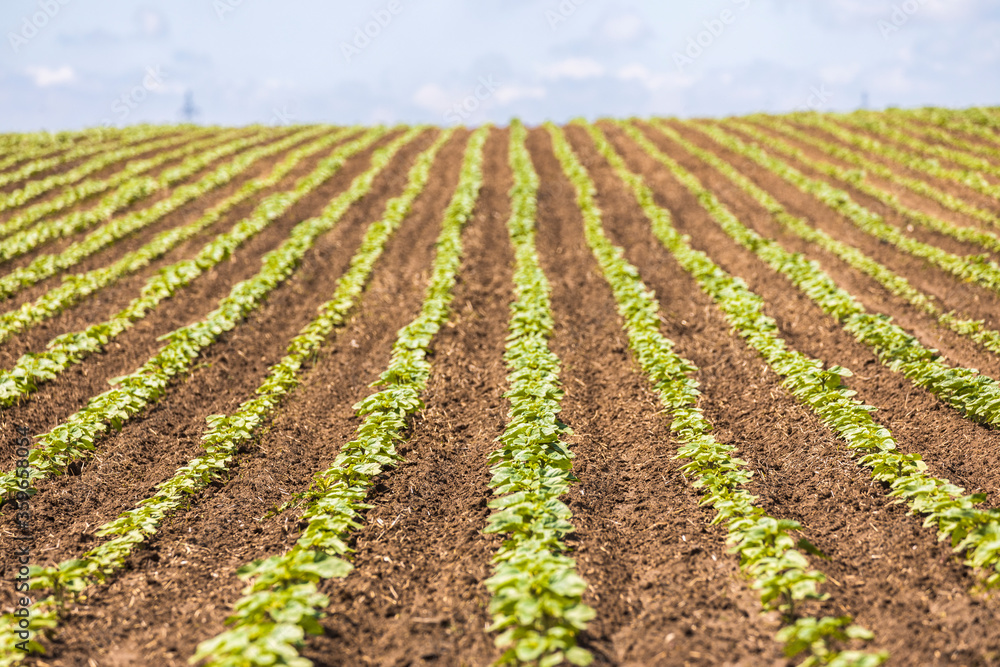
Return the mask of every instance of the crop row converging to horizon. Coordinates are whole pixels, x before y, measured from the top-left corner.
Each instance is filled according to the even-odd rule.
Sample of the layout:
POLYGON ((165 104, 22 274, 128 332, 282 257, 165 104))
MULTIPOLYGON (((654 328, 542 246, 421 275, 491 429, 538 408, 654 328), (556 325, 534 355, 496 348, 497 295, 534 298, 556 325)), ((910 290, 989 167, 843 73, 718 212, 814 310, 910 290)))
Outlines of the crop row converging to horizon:
POLYGON ((1000 647, 1000 434, 1000 109, 926 109, 687 120, 660 118, 442 129, 429 126, 153 127, 0 135, 0 404, 7 426, 29 429, 30 453, 9 453, 0 474, 5 553, 30 540, 30 564, 6 566, 19 585, 0 624, 0 666, 46 659, 62 665, 127 649, 161 664, 309 666, 328 653, 340 664, 419 658, 517 665, 714 663, 724 661, 867 667, 890 661, 990 664, 1000 647))

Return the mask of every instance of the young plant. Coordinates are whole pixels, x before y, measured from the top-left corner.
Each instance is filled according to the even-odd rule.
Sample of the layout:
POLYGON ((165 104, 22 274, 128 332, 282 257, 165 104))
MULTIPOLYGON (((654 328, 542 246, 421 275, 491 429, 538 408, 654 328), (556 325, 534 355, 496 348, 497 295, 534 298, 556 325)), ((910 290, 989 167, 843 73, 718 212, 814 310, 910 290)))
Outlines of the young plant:
MULTIPOLYGON (((603 230, 602 214, 596 200, 596 187, 560 128, 547 124, 555 153, 577 193, 577 202, 584 219, 586 239, 616 300, 634 357, 672 416, 671 429, 682 443, 677 456, 688 460, 683 470, 696 476, 695 486, 704 489, 704 502, 718 510, 713 523, 725 523, 733 553, 739 553, 741 570, 751 579, 753 587, 760 591, 763 608, 781 612, 786 625, 776 638, 783 643, 790 658, 808 652, 805 664, 872 667, 886 661, 887 654, 831 650, 829 642, 850 638, 871 639, 871 632, 851 624, 850 617, 798 618, 795 605, 798 601, 827 599, 817 588, 826 579, 821 572, 809 569, 808 559, 798 548, 792 532, 802 527, 794 521, 774 519, 755 503, 757 499, 742 488, 751 478, 745 462, 735 457, 735 446, 717 442, 711 433, 712 427, 697 407, 698 394, 697 383, 690 375, 698 368, 672 351, 675 344, 660 334, 659 303, 642 281, 638 269, 625 259, 623 249, 612 244, 603 230), (800 623, 820 629, 808 643, 801 643, 800 623)), ((669 225, 669 213, 655 204, 653 194, 639 176, 631 172, 597 127, 580 122, 594 141, 598 151, 610 164, 654 224, 669 225)))
MULTIPOLYGON (((352 205, 369 191, 375 178, 388 164, 398 151, 425 129, 417 126, 374 153, 371 168, 354 179, 348 189, 333 199, 318 216, 298 223, 280 246, 264 255, 261 270, 252 277, 234 285, 229 294, 221 299, 217 308, 195 323, 181 327, 161 337, 168 342, 134 373, 113 380, 114 388, 90 399, 85 407, 72 415, 50 431, 40 436, 29 454, 29 493, 35 481, 61 474, 68 465, 89 455, 102 435, 110 429, 120 430, 124 423, 161 398, 168 390, 175 378, 185 375, 199 355, 263 304, 270 292, 290 277, 318 237, 333 228, 352 205)), ((22 488, 14 472, 0 475, 0 494, 5 496, 22 488)), ((373 130, 369 135, 385 130, 373 130)))
MULTIPOLYGON (((170 298, 213 267, 231 257, 242 244, 265 229, 288 210, 292 205, 340 170, 347 159, 370 145, 383 133, 376 130, 336 149, 308 175, 303 177, 289 190, 267 196, 249 216, 205 245, 194 258, 181 260, 165 267, 149 278, 136 298, 109 319, 79 331, 62 334, 51 340, 44 351, 22 355, 12 369, 0 371, 0 405, 10 405, 29 396, 42 384, 53 379, 66 369, 102 349, 107 343, 145 317, 165 299, 170 298)), ((133 271, 145 265, 153 254, 166 252, 169 248, 217 221, 227 207, 221 205, 212 209, 189 226, 179 227, 160 235, 148 246, 128 255, 109 267, 92 271, 79 280, 67 279, 62 286, 40 300, 38 310, 33 303, 0 316, 0 341, 17 328, 51 316, 128 271, 133 271)), ((295 153, 280 166, 275 176, 286 173, 301 156, 335 143, 339 132, 295 153)), ((241 198, 257 191, 257 187, 247 187, 234 197, 241 198)), ((268 181, 260 180, 257 185, 265 185, 268 181)))
POLYGON ((503 631, 495 642, 506 649, 497 664, 536 664, 542 667, 558 665, 565 660, 575 665, 588 665, 594 657, 576 644, 576 637, 595 613, 581 601, 586 584, 576 571, 574 560, 567 556, 563 538, 572 530, 570 509, 560 500, 575 479, 571 471, 572 453, 560 437, 569 429, 557 418, 563 393, 559 383, 559 360, 547 345, 553 328, 548 281, 540 265, 535 246, 536 196, 539 180, 525 145, 526 130, 520 122, 513 121, 510 129, 509 160, 515 182, 510 192, 511 212, 507 225, 517 264, 513 276, 516 299, 512 304, 505 356, 510 387, 505 396, 511 403, 511 418, 499 440, 502 446, 491 455, 492 489, 499 497, 489 502, 494 511, 484 532, 504 534, 506 538, 494 558, 494 575, 485 582, 493 597, 489 606, 494 619, 489 631, 503 631))
MULTIPOLYGON (((95 530, 98 536, 111 538, 78 558, 62 562, 58 566, 32 569, 31 587, 52 592, 31 607, 31 618, 46 620, 45 634, 50 635, 56 627, 61 613, 69 603, 91 587, 102 584, 123 566, 135 549, 155 535, 163 521, 192 497, 222 476, 241 445, 246 445, 265 422, 280 406, 285 396, 298 386, 302 371, 335 329, 342 327, 361 295, 374 266, 392 236, 429 180, 431 166, 438 151, 455 132, 448 129, 418 157, 409 174, 409 181, 403 193, 388 202, 381 219, 371 223, 347 270, 338 280, 332 298, 319 307, 317 316, 289 343, 286 356, 272 366, 253 398, 246 399, 232 415, 212 415, 207 418, 208 426, 202 437, 204 453, 182 467, 168 480, 157 485, 157 493, 95 530)), ((19 640, 11 624, 0 627, 0 649, 19 640)), ((0 667, 12 664, 0 658, 0 667)))
POLYGON ((323 631, 318 621, 329 601, 315 587, 320 580, 346 576, 353 568, 344 557, 351 551, 348 542, 351 533, 362 526, 365 496, 374 478, 400 461, 395 444, 403 439, 409 418, 424 405, 420 398, 432 369, 427 358, 432 340, 447 318, 461 258, 461 231, 473 212, 482 182, 483 147, 490 129, 486 125, 473 132, 465 152, 459 182, 446 209, 432 267, 432 273, 420 314, 398 334, 388 368, 373 385, 381 389, 354 406, 362 422, 355 439, 343 445, 329 469, 316 475, 302 519, 306 525, 295 545, 284 553, 244 565, 236 574, 249 581, 227 622, 231 628, 200 644, 191 662, 205 661, 205 667, 226 667, 285 664, 306 667, 313 664, 296 652, 307 634, 323 631))
MULTIPOLYGON (((847 444, 862 466, 869 468, 873 480, 890 485, 890 496, 908 504, 911 513, 925 516, 924 526, 937 526, 939 539, 949 539, 955 552, 967 554, 966 565, 973 569, 993 570, 983 581, 988 588, 1000 585, 1000 510, 976 508, 986 499, 985 494, 964 495, 964 490, 945 479, 928 475, 920 454, 901 454, 890 432, 871 417, 874 408, 854 399, 856 393, 843 384, 843 378, 853 374, 838 364, 826 369, 823 362, 790 349, 781 337, 776 321, 765 314, 765 302, 740 279, 725 272, 703 252, 693 249, 688 239, 673 227, 669 211, 655 204, 653 194, 636 174, 627 177, 652 225, 653 233, 718 306, 736 333, 755 349, 774 372, 784 378, 783 385, 847 444)), ((608 159, 613 149, 602 149, 605 142, 597 147, 608 159)), ((701 200, 711 204, 715 197, 709 193, 701 200)), ((631 172, 619 171, 621 178, 631 172)), ((629 133, 636 139, 642 133, 629 133)), ((708 210, 722 210, 714 206, 708 210)))
MULTIPOLYGON (((53 288, 37 299, 0 315, 0 342, 58 313, 123 276, 145 266, 177 245, 213 224, 235 206, 276 183, 275 178, 283 176, 291 165, 339 140, 341 133, 325 133, 322 137, 295 151, 278 163, 268 176, 248 181, 233 195, 211 207, 196 220, 162 232, 140 248, 130 252, 110 265, 93 269, 85 273, 64 277, 62 285, 53 288)), ((0 295, 8 296, 68 268, 142 227, 146 227, 199 196, 230 182, 263 158, 271 157, 317 134, 318 130, 307 130, 271 144, 251 150, 215 170, 196 183, 178 188, 151 209, 120 217, 57 253, 39 255, 29 263, 0 277, 0 295)))

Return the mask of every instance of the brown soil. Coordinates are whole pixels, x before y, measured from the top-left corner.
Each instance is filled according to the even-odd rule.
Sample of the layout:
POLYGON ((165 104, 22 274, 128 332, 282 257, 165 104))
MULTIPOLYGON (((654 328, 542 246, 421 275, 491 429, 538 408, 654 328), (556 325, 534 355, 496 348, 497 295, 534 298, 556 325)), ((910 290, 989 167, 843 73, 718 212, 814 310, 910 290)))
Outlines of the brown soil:
MULTIPOLYGON (((164 149, 157 149, 150 151, 145 151, 126 160, 114 163, 87 175, 84 179, 102 179, 107 178, 120 171, 130 162, 154 157, 159 152, 176 150, 189 143, 191 139, 180 141, 164 149)), ((17 214, 23 209, 50 200, 62 193, 65 188, 80 183, 75 181, 71 183, 53 188, 25 202, 22 206, 4 211, 0 215, 0 221, 5 222, 17 214)), ((102 193, 93 195, 75 203, 69 207, 60 211, 59 216, 67 213, 91 206, 111 190, 102 193)), ((67 171, 95 157, 96 155, 74 161, 68 165, 60 166, 55 172, 67 171)), ((185 158, 178 158, 169 161, 157 169, 169 168, 178 164, 185 158)), ((9 187, 14 190, 24 187, 25 181, 9 187)), ((164 136, 148 140, 142 143, 149 143, 168 138, 164 136)), ((39 175, 33 175, 32 180, 38 180, 46 177, 39 175)), ((209 137, 200 137, 204 139, 209 137)))
MULTIPOLYGON (((953 180, 933 177, 925 172, 907 167, 890 159, 874 154, 865 154, 871 159, 887 166, 902 174, 929 182, 936 187, 949 193, 975 206, 1000 214, 1000 204, 994 199, 953 180)), ((853 145, 842 142, 837 138, 817 128, 798 126, 801 130, 830 142, 834 142, 852 149, 857 150, 853 145)), ((864 130, 851 127, 847 129, 857 134, 867 134, 864 130)), ((893 144, 869 133, 867 136, 886 143, 893 144)))
MULTIPOLYGON (((835 179, 815 170, 796 159, 778 155, 784 160, 810 177, 827 182, 834 187, 847 191, 860 204, 879 214, 889 223, 922 242, 937 245, 950 252, 962 255, 989 252, 978 244, 959 241, 949 236, 929 230, 911 222, 878 200, 858 190, 850 184, 835 179)), ((984 229, 997 233, 997 229, 946 208, 933 200, 917 194, 898 182, 869 175, 867 181, 873 185, 892 194, 909 208, 929 214, 958 226, 984 229)), ((811 158, 846 168, 855 168, 842 160, 827 155, 818 149, 796 139, 788 137, 768 128, 756 126, 763 131, 800 149, 811 158)), ((734 128, 729 128, 746 142, 755 142, 755 139, 734 128)))
MULTIPOLYGON (((421 141, 413 142, 399 158, 402 165, 384 172, 369 194, 329 233, 319 238, 291 278, 271 292, 264 307, 252 314, 247 322, 204 351, 189 377, 181 379, 167 398, 152 408, 145 419, 134 420, 120 433, 100 444, 96 458, 70 477, 40 482, 32 506, 39 515, 36 525, 45 530, 45 516, 72 530, 73 522, 60 505, 75 497, 78 505, 81 488, 93 491, 103 485, 124 492, 127 480, 136 476, 141 491, 149 493, 146 485, 167 477, 197 449, 197 438, 192 438, 192 450, 177 448, 170 454, 180 460, 168 463, 168 469, 159 471, 146 467, 158 457, 158 448, 150 452, 148 432, 166 431, 162 437, 178 436, 202 429, 205 416, 234 408, 243 397, 250 396, 269 366, 284 354, 287 341, 315 316, 316 308, 332 294, 337 276, 346 267, 364 231, 364 224, 379 214, 385 203, 405 182, 407 166, 422 143, 431 140, 429 132, 421 141), (51 487, 57 507, 48 508, 46 492, 51 487), (226 390, 204 390, 216 382, 226 390), (164 429, 154 426, 158 419, 167 421, 164 429), (169 415, 172 409, 182 410, 180 414, 169 415), (193 424, 185 421, 195 415, 193 424)), ((134 333, 159 335, 202 317, 216 306, 218 299, 227 294, 231 285, 205 284, 213 290, 195 299, 172 299, 163 313, 158 309, 154 314, 162 317, 171 307, 185 301, 197 304, 193 310, 156 333, 133 328, 110 346, 112 354, 94 355, 63 375, 85 368, 93 360, 115 363, 117 375, 132 371, 164 344, 152 337, 146 349, 135 340, 122 341, 134 333), (122 357, 129 361, 122 368, 122 357)), ((103 509, 89 505, 82 513, 83 523, 101 523, 118 511, 112 502, 103 509)), ((62 398, 66 393, 62 375, 23 408, 37 402, 40 407, 49 408, 41 396, 44 391, 62 398)), ((240 263, 246 274, 239 277, 246 280, 260 269, 260 261, 240 263)), ((93 382, 106 382, 106 377, 90 371, 86 377, 93 382)), ((312 213, 318 213, 327 200, 315 201, 312 213)), ((306 216, 301 208, 291 218, 297 221, 306 216)), ((97 387, 90 387, 91 395, 101 390, 97 387)))
MULTIPOLYGON (((196 182, 216 168, 231 161, 241 153, 245 153, 257 147, 280 140, 283 137, 276 137, 266 142, 252 146, 212 161, 200 171, 178 182, 169 189, 159 190, 146 197, 141 198, 115 215, 117 217, 129 212, 145 209, 169 197, 175 188, 196 182)), ((50 239, 24 254, 2 263, 3 269, 7 271, 28 265, 39 255, 57 253, 61 252, 73 243, 81 239, 105 223, 98 223, 67 237, 50 239)), ((77 203, 53 217, 61 217, 75 211, 89 209, 97 205, 101 198, 111 192, 109 191, 77 203)), ((166 228, 162 219, 131 236, 140 236, 147 239, 166 228)), ((164 171, 180 164, 186 157, 169 162, 147 175, 157 177, 164 171)), ((195 208, 201 212, 200 203, 207 200, 199 198, 198 203, 190 202, 183 208, 195 208)), ((11 307, 9 299, 1 307, 5 310, 11 307)), ((209 197, 216 193, 208 193, 209 197)))
MULTIPOLYGON (((983 319, 993 328, 1000 328, 1000 295, 972 283, 965 283, 924 260, 909 254, 860 230, 850 221, 812 196, 799 190, 779 176, 758 166, 753 162, 716 144, 705 135, 681 124, 674 124, 675 128, 690 140, 717 153, 769 192, 794 215, 803 217, 838 240, 850 244, 909 280, 916 287, 940 300, 947 311, 953 309, 975 319, 983 319)), ((658 139, 661 133, 653 132, 654 137, 658 139)), ((678 147, 676 151, 682 154, 687 153, 678 147)))
MULTIPOLYGON (((583 238, 582 220, 575 207, 575 196, 552 154, 546 133, 534 131, 528 144, 540 175, 538 245, 544 269, 552 284, 553 311, 557 325, 552 347, 563 363, 561 379, 566 392, 561 417, 576 432, 570 442, 576 457, 573 470, 580 479, 568 498, 576 531, 574 540, 580 575, 589 583, 584 600, 598 612, 582 641, 597 657, 595 664, 651 665, 658 664, 717 664, 721 655, 734 664, 771 664, 781 653, 771 636, 777 625, 759 615, 760 604, 739 576, 736 561, 727 555, 724 530, 709 525, 713 513, 698 506, 699 495, 680 473, 680 463, 674 459, 676 446, 657 400, 632 361, 614 301, 583 238)), ((602 196, 599 202, 610 221, 632 214, 602 196)))
MULTIPOLYGON (((84 141, 79 138, 62 141, 58 147, 54 144, 49 144, 44 153, 38 155, 33 157, 24 157, 24 152, 20 153, 17 157, 16 161, 1 169, 0 174, 7 174, 18 171, 31 162, 50 159, 68 151, 83 145, 84 141)), ((12 156, 9 154, 5 154, 3 158, 4 162, 12 156)), ((89 145, 95 145, 102 142, 98 141, 89 142, 89 145)), ((15 152, 19 149, 14 148, 11 152, 15 152)))
MULTIPOLYGON (((259 234, 247 242, 230 258, 199 277, 176 298, 165 299, 154 310, 107 346, 104 353, 93 355, 63 372, 59 377, 44 385, 24 403, 4 410, 5 423, 20 425, 35 433, 47 431, 68 415, 84 406, 90 397, 107 389, 106 380, 134 371, 162 346, 159 336, 198 319, 214 308, 219 298, 227 294, 235 283, 250 277, 259 271, 261 257, 281 243, 297 223, 317 213, 334 197, 346 188, 355 176, 368 168, 371 150, 353 158, 332 178, 307 196, 259 234)), ((68 331, 79 330, 116 312, 137 294, 142 281, 140 276, 134 276, 103 292, 100 296, 64 313, 42 326, 65 326, 68 331)), ((37 336, 37 331, 29 331, 26 336, 37 336)))
MULTIPOLYGON (((966 487, 969 492, 991 493, 990 503, 995 505, 1000 499, 996 494, 1000 480, 1000 432, 974 424, 924 390, 916 388, 904 377, 879 364, 869 349, 857 342, 796 289, 795 300, 810 308, 819 320, 810 321, 800 309, 777 315, 778 323, 810 328, 805 336, 811 347, 798 349, 825 360, 833 359, 860 374, 849 382, 870 404, 879 406, 879 420, 888 426, 904 448, 923 453, 932 467, 939 466, 936 473, 966 487), (818 337, 816 321, 834 338, 818 337)), ((665 139, 662 146, 706 183, 739 218, 766 236, 779 239, 789 248, 823 260, 824 269, 833 268, 832 276, 846 289, 875 311, 893 316, 901 326, 916 324, 913 330, 928 346, 940 348, 950 362, 981 369, 1000 379, 1000 360, 967 340, 939 327, 931 320, 891 297, 873 281, 856 273, 836 259, 819 252, 782 230, 746 195, 739 191, 724 178, 676 146, 669 146, 665 139)), ((795 288, 785 279, 775 274, 747 251, 739 250, 740 263, 726 266, 721 257, 715 257, 715 246, 704 246, 726 269, 745 278, 752 272, 769 277, 775 294, 795 288)), ((714 224, 706 233, 715 234, 729 246, 736 245, 714 224)), ((775 303, 769 293, 759 292, 770 303, 775 303)), ((777 188, 771 191, 781 200, 783 194, 777 188)), ((750 283, 759 286, 763 289, 764 281, 750 283)))
MULTIPOLYGON (((103 153, 95 153, 90 155, 74 159, 34 173, 27 179, 0 187, 0 193, 8 193, 21 188, 30 180, 43 180, 51 176, 68 172, 92 159, 98 157, 103 153)), ((170 131, 148 138, 143 141, 129 144, 131 146, 179 137, 181 133, 170 131)), ((126 161, 110 165, 87 177, 95 177, 95 174, 102 174, 102 177, 114 173, 123 167, 126 161)), ((150 157, 153 153, 146 151, 139 156, 131 159, 142 159, 150 157)), ((219 134, 215 132, 204 136, 203 139, 219 134)), ((15 170, 24 166, 27 162, 11 168, 15 170)), ((36 159, 47 159, 55 155, 51 155, 36 159)), ((42 201, 39 199, 31 201, 42 201)), ((178 143, 177 147, 183 144, 178 143)))
MULTIPOLYGON (((950 363, 977 369, 993 377, 1000 377, 1000 358, 970 340, 940 326, 936 320, 891 294, 876 281, 856 271, 831 254, 787 232, 760 206, 750 197, 731 184, 729 180, 647 126, 649 135, 674 151, 673 155, 702 180, 746 224, 768 237, 778 239, 786 249, 804 254, 820 262, 823 269, 867 308, 891 316, 895 322, 916 336, 925 345, 939 350, 950 363)), ((702 135, 692 132, 689 137, 703 147, 722 154, 721 147, 702 135)), ((940 289, 949 289, 954 280, 948 276, 939 276, 940 289)), ((728 153, 722 156, 728 160, 734 154, 728 153)))
MULTIPOLYGON (((576 531, 567 539, 597 616, 580 639, 602 665, 790 665, 773 636, 780 626, 776 614, 762 614, 759 600, 689 477, 682 474, 668 418, 632 358, 614 300, 585 241, 573 190, 554 157, 546 130, 529 134, 529 149, 540 173, 537 250, 551 283, 556 330, 550 345, 562 361, 562 419, 570 425, 576 481, 566 499, 576 531)), ((499 538, 481 534, 489 515, 489 456, 508 416, 503 352, 512 295, 506 130, 494 130, 486 147, 485 186, 463 236, 465 251, 450 318, 433 343, 433 373, 402 453, 406 460, 375 481, 365 524, 353 537, 355 569, 349 577, 320 585, 330 601, 321 636, 310 637, 302 653, 318 665, 488 665, 496 658, 485 586, 499 538)), ((733 443, 754 474, 749 488, 769 515, 801 522, 801 534, 830 557, 811 564, 827 574, 828 601, 803 605, 805 614, 851 615, 878 635, 869 648, 890 650, 897 665, 1000 665, 1000 599, 975 592, 976 575, 851 458, 844 445, 792 396, 652 234, 644 214, 579 127, 566 132, 594 179, 606 229, 660 300, 662 331, 698 368, 702 407, 720 441, 733 443)), ((26 663, 41 666, 185 665, 199 642, 217 634, 244 585, 234 574, 239 565, 285 551, 299 536, 301 507, 266 517, 329 465, 359 424, 353 408, 387 364, 396 332, 419 312, 443 209, 455 187, 468 131, 444 146, 426 189, 382 256, 353 319, 332 337, 262 434, 238 453, 227 477, 196 496, 129 559, 124 570, 69 610, 43 655, 26 663)), ((369 223, 404 186, 408 167, 434 137, 430 131, 402 151, 365 196, 307 255, 302 265, 254 314, 204 352, 198 364, 164 399, 100 442, 97 452, 69 475, 43 482, 32 502, 36 563, 49 564, 77 556, 97 542, 95 527, 150 495, 157 484, 198 453, 206 415, 232 412, 254 389, 319 304, 329 297, 369 223)), ((762 296, 791 348, 856 371, 849 383, 908 452, 922 452, 933 473, 990 495, 988 505, 1000 504, 1000 432, 976 426, 884 366, 789 283, 727 237, 689 193, 620 131, 604 127, 631 167, 641 173, 692 243, 762 296)), ((133 370, 160 347, 157 336, 202 317, 236 282, 257 273, 262 255, 279 244, 298 221, 315 214, 369 165, 371 148, 239 251, 108 346, 0 417, 0 430, 11 435, 15 425, 43 433, 105 388, 107 379, 133 370)), ((1000 376, 1000 361, 941 328, 836 259, 783 233, 767 213, 723 177, 653 130, 649 136, 703 181, 747 225, 813 258, 872 311, 885 313, 953 361, 1000 376)), ((1000 302, 863 237, 815 200, 721 149, 698 132, 680 126, 687 137, 727 158, 796 213, 897 269, 948 304, 996 319, 1000 302)), ((194 254, 207 239, 244 217, 266 192, 151 266, 0 348, 0 362, 41 346, 54 333, 82 328, 123 306, 157 267, 194 254)), ((169 216, 162 226, 182 224, 269 167, 261 163, 232 184, 169 216)), ((107 263, 140 243, 141 233, 81 263, 79 270, 107 263)), ((0 548, 9 553, 14 526, 9 508, 0 510, 0 548)), ((316 155, 271 192, 287 187, 323 157, 316 155)), ((10 437, 0 449, 11 461, 10 437)), ((44 293, 40 285, 17 298, 44 293)))
MULTIPOLYGON (((974 145, 995 148, 1000 141, 1000 135, 994 134, 994 141, 991 142, 984 138, 978 135, 956 130, 947 129, 926 121, 914 119, 910 122, 914 128, 929 128, 949 133, 951 136, 974 145)), ((953 147, 950 143, 935 141, 936 143, 953 147)), ((975 155, 984 157, 979 152, 975 155)), ((999 162, 994 159, 993 163, 999 162)))
MULTIPOLYGON (((699 377, 704 395, 702 406, 721 439, 735 444, 756 474, 750 489, 772 516, 795 519, 804 526, 803 534, 831 558, 814 564, 829 575, 827 613, 848 613, 878 634, 872 647, 889 649, 897 664, 994 664, 1000 647, 1000 601, 968 593, 977 580, 919 520, 888 500, 886 488, 872 482, 867 471, 853 462, 839 441, 780 386, 780 380, 741 344, 726 343, 728 327, 694 283, 656 241, 636 208, 633 215, 619 217, 611 230, 614 240, 627 243, 627 253, 659 297, 668 315, 665 334, 677 342, 679 352, 700 366, 699 377)), ((642 171, 662 202, 668 206, 679 229, 693 236, 693 245, 709 253, 720 265, 745 279, 768 303, 767 312, 778 320, 782 334, 791 347, 863 373, 850 379, 860 398, 879 406, 878 420, 892 430, 904 451, 922 451, 947 438, 956 450, 964 446, 946 436, 956 425, 947 409, 914 403, 920 395, 871 359, 831 321, 784 282, 728 239, 709 219, 697 201, 631 144, 616 137, 615 144, 625 149, 629 165, 642 171)), ((586 137, 576 136, 574 143, 589 157, 588 168, 597 161, 586 137)), ((926 457, 932 465, 941 464, 938 448, 926 457)), ((967 445, 974 451, 982 440, 977 438, 967 445)))
MULTIPOLYGON (((75 331, 92 323, 102 321, 117 312, 135 298, 146 281, 164 267, 196 255, 205 244, 250 214, 265 196, 292 188, 297 179, 309 173, 328 152, 304 160, 277 185, 269 187, 235 207, 210 226, 141 269, 61 313, 11 338, 0 346, 0 366, 8 368, 24 353, 42 349, 50 339, 68 331, 75 331)), ((51 289, 61 284, 66 274, 77 274, 110 265, 128 253, 137 250, 163 231, 192 222, 208 209, 234 194, 248 181, 268 175, 273 165, 285 155, 280 154, 270 159, 258 162, 232 182, 178 208, 147 228, 120 240, 85 259, 67 271, 53 276, 17 294, 0 306, 4 310, 11 310, 35 301, 51 289)))
MULTIPOLYGON (((382 257, 356 316, 329 344, 262 438, 239 457, 229 482, 214 486, 162 529, 155 539, 131 559, 125 572, 72 613, 53 643, 49 664, 84 665, 93 657, 109 664, 141 664, 184 665, 198 643, 222 630, 222 623, 243 586, 234 571, 246 562, 287 549, 297 536, 296 511, 260 520, 270 510, 308 486, 312 474, 329 466, 340 443, 349 440, 358 424, 351 406, 372 391, 368 386, 387 363, 396 331, 417 313, 427 279, 438 219, 457 178, 463 142, 457 136, 442 152, 428 187, 382 257)), ((283 295, 276 292, 259 314, 231 334, 207 360, 213 362, 142 421, 131 424, 114 440, 121 440, 122 460, 155 454, 159 459, 148 463, 146 487, 138 482, 112 494, 117 511, 147 495, 154 475, 162 479, 198 451, 197 441, 208 413, 233 411, 238 401, 249 395, 291 336, 315 311, 356 248, 329 237, 324 249, 318 250, 283 295), (312 293, 311 303, 289 307, 312 293), (259 360, 266 344, 268 359, 259 360)), ((367 197, 340 225, 358 230, 382 210, 384 196, 367 197)), ((398 192, 408 162, 401 155, 389 170, 398 192)), ((54 560, 71 556, 87 545, 60 546, 45 555, 54 560)), ((122 476, 104 478, 103 485, 122 484, 122 476)))
POLYGON ((423 397, 427 407, 415 418, 411 437, 399 448, 406 461, 386 475, 370 496, 373 508, 355 539, 355 571, 346 579, 327 582, 321 589, 333 600, 323 625, 327 633, 311 641, 303 654, 317 665, 488 665, 500 655, 483 629, 489 622, 489 594, 482 582, 491 574, 490 559, 500 542, 481 533, 489 513, 489 455, 504 427, 508 406, 502 395, 507 386, 503 355, 512 291, 512 257, 505 224, 509 214, 508 191, 511 179, 507 165, 507 132, 494 130, 485 148, 485 181, 475 213, 463 233, 463 261, 448 323, 440 331, 433 344, 433 373, 423 397))

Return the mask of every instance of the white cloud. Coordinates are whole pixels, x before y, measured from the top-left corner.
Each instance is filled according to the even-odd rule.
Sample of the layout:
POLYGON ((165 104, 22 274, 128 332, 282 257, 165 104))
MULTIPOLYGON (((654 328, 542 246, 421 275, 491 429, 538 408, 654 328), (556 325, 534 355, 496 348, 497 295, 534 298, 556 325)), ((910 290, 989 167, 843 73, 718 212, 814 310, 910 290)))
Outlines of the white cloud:
POLYGON ((413 103, 422 108, 436 112, 440 112, 448 108, 453 103, 453 97, 446 92, 441 86, 433 83, 429 83, 422 86, 417 90, 412 99, 413 103))
POLYGON ((635 81, 641 84, 651 91, 658 89, 669 81, 665 75, 654 73, 640 63, 632 63, 621 68, 617 73, 618 78, 625 81, 635 81))
POLYGON ((614 42, 631 42, 637 40, 643 32, 643 23, 640 17, 635 14, 630 13, 617 16, 604 23, 601 29, 602 36, 609 41, 614 42))
POLYGON ((914 91, 915 85, 907 73, 902 67, 895 66, 872 75, 871 79, 873 88, 881 93, 885 93, 897 95, 910 93, 914 91))
POLYGON ((855 62, 851 64, 838 64, 826 66, 820 70, 820 75, 824 82, 836 85, 843 85, 848 84, 854 81, 861 70, 861 66, 855 62))
POLYGON ((45 87, 67 83, 75 79, 75 74, 73 69, 68 66, 62 66, 58 68, 50 68, 43 66, 30 66, 26 68, 27 73, 32 77, 34 82, 37 87, 45 87))
POLYGON ((169 29, 165 17, 157 11, 150 8, 141 8, 134 17, 138 35, 146 37, 162 37, 166 35, 169 29))
POLYGON ((524 86, 513 84, 515 85, 505 85, 497 89, 494 96, 498 103, 503 105, 523 99, 540 99, 545 97, 547 92, 545 88, 541 86, 524 86))
POLYGON ((946 21, 953 21, 965 19, 989 9, 992 3, 988 0, 910 0, 906 2, 899 0, 829 0, 825 3, 813 3, 813 7, 824 20, 831 18, 838 23, 850 25, 870 24, 879 20, 891 21, 893 16, 897 16, 946 21))
POLYGON ((539 68, 542 78, 553 79, 573 79, 580 80, 602 76, 605 72, 604 67, 592 59, 588 58, 568 58, 539 68))

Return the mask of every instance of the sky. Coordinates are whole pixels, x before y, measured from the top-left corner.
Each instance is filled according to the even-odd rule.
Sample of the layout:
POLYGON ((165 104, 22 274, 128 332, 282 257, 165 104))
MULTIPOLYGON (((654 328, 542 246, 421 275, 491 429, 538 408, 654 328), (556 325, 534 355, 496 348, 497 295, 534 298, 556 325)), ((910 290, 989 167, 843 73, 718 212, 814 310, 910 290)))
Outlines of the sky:
POLYGON ((504 123, 516 116, 527 122, 636 115, 721 116, 750 113, 924 106, 962 107, 1000 104, 1000 3, 983 0, 706 0, 699 2, 578 0, 139 0, 1 0, 0 5, 0 131, 76 129, 89 126, 179 122, 189 94, 195 122, 226 125, 311 123, 504 123))

